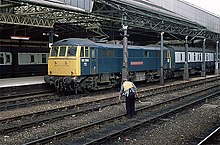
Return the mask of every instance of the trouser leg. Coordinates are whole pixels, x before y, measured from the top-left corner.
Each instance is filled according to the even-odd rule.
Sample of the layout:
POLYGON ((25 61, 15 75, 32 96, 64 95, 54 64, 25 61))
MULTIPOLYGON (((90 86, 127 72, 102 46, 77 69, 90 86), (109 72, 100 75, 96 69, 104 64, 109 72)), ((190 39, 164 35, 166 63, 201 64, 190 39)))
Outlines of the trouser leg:
POLYGON ((131 108, 132 110, 131 106, 132 108, 131 103, 132 105, 131 100, 129 95, 127 98, 126 96, 126 106, 127 116, 130 117, 132 116, 132 111, 131 108))
POLYGON ((135 112, 135 96, 133 94, 131 97, 131 116, 134 116, 135 112))

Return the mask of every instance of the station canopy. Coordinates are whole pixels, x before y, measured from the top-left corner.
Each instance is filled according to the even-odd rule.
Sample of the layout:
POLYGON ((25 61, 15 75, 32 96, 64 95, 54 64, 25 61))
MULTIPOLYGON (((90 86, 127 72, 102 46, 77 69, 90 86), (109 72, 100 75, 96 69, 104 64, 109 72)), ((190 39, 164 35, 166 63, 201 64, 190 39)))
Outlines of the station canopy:
POLYGON ((193 38, 198 36, 213 40, 219 40, 219 34, 208 31, 205 27, 198 24, 178 15, 173 12, 144 0, 134 1, 136 0, 0 0, 0 24, 1 32, 7 35, 8 30, 12 28, 12 33, 19 33, 19 31, 24 31, 30 35, 38 35, 38 37, 53 30, 53 33, 60 37, 56 39, 72 37, 77 37, 96 38, 100 40, 109 39, 122 39, 122 26, 125 22, 128 25, 129 39, 144 40, 148 37, 150 41, 159 40, 161 32, 165 32, 166 39, 179 39, 184 40, 185 36, 188 36, 193 39, 193 38))

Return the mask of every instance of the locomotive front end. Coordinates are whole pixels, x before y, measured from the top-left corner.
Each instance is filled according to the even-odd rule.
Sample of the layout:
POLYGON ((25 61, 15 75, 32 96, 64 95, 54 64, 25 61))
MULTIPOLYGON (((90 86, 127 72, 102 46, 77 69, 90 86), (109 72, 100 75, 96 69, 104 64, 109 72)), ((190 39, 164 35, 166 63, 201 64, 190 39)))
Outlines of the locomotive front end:
POLYGON ((74 79, 78 76, 80 76, 80 61, 78 51, 79 46, 66 46, 58 45, 60 46, 55 45, 54 47, 53 45, 50 51, 50 55, 48 59, 48 75, 44 77, 45 82, 55 86, 58 91, 67 90, 74 91, 75 86, 76 84, 74 79))

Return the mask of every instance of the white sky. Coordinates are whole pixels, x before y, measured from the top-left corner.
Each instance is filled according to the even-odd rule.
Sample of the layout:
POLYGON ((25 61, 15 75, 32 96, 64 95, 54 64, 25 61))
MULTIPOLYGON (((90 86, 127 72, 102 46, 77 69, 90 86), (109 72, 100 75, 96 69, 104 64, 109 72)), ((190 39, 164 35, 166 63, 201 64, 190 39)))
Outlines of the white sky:
POLYGON ((220 0, 184 0, 195 5, 211 12, 220 16, 220 0))

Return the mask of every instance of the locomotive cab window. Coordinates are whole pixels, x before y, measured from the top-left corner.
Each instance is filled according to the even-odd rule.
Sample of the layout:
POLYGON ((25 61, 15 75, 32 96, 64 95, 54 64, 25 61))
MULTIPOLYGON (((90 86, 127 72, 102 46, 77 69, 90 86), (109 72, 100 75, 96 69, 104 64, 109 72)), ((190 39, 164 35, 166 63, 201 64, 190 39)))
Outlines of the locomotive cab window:
POLYGON ((150 52, 148 51, 144 51, 144 57, 149 57, 150 56, 150 52))
POLYGON ((95 52, 95 48, 91 48, 91 57, 94 58, 96 57, 95 53, 96 54, 95 52))
POLYGON ((69 46, 68 49, 67 56, 76 56, 77 48, 76 46, 69 46))
POLYGON ((89 52, 89 47, 81 47, 80 57, 89 57, 90 53, 89 52))
POLYGON ((65 56, 66 52, 66 47, 62 47, 64 46, 60 47, 59 57, 60 56, 65 56))
POLYGON ((85 47, 85 57, 89 57, 89 48, 87 47, 85 47))
POLYGON ((53 57, 58 55, 58 47, 52 47, 50 56, 52 56, 53 57))
POLYGON ((102 57, 107 57, 107 49, 104 48, 102 51, 102 57))
POLYGON ((114 57, 114 50, 112 49, 108 49, 108 57, 114 57))

